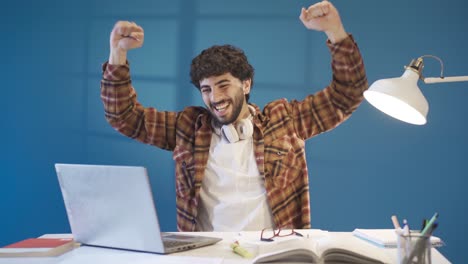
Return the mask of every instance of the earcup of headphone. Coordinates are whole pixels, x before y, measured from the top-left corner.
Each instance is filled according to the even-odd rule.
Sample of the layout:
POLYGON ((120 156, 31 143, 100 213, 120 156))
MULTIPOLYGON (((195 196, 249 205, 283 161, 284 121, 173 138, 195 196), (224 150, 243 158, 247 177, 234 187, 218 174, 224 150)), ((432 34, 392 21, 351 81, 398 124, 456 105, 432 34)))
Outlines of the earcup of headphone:
POLYGON ((242 119, 244 120, 240 120, 236 126, 236 130, 239 138, 243 140, 252 137, 253 133, 253 125, 251 120, 249 119, 242 119))
POLYGON ((239 136, 236 129, 233 124, 229 124, 227 125, 223 125, 221 129, 222 132, 224 136, 228 141, 230 143, 234 143, 238 141, 239 141, 239 136))
POLYGON ((225 125, 222 126, 221 130, 224 136, 228 141, 229 143, 233 143, 252 137, 253 133, 253 125, 251 120, 249 119, 243 119, 238 122, 235 127, 233 124, 225 125))

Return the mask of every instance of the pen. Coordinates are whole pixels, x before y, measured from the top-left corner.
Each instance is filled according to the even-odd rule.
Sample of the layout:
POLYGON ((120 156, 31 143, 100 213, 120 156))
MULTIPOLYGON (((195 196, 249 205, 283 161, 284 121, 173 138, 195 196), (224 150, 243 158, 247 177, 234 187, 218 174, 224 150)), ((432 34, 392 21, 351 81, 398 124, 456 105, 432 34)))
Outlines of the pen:
POLYGON ((429 244, 430 242, 430 237, 435 228, 437 228, 438 224, 434 222, 438 217, 438 213, 436 212, 433 216, 426 224, 424 228, 421 232, 421 236, 417 242, 411 253, 409 257, 404 259, 403 263, 410 263, 410 262, 416 255, 416 254, 420 253, 423 248, 425 245, 426 239, 429 240, 429 244))
POLYGON ((408 236, 410 235, 410 229, 408 223, 408 222, 405 218, 403 221, 404 226, 403 227, 403 235, 408 236))
POLYGON ((246 249, 240 246, 239 242, 237 241, 234 242, 230 244, 232 245, 230 245, 234 253, 238 254, 239 255, 244 258, 252 258, 253 256, 253 254, 246 249))
POLYGON ((422 237, 423 236, 427 234, 430 229, 432 229, 432 226, 437 218, 438 218, 438 213, 436 212, 433 216, 427 223, 424 228, 421 232, 422 237))
POLYGON ((396 215, 392 215, 391 218, 392 221, 395 229, 397 230, 401 228, 401 227, 398 220, 396 215))
MULTIPOLYGON (((410 252, 409 257, 407 256, 406 255, 402 263, 405 264, 411 264, 414 257, 418 256, 418 260, 422 258, 425 250, 425 247, 428 246, 427 243, 431 244, 430 240, 430 236, 422 235, 416 242, 412 250, 407 249, 407 252, 410 252)), ((431 234, 438 225, 437 223, 432 224, 434 225, 429 225, 428 231, 427 233, 431 234)))
POLYGON ((421 231, 424 230, 425 226, 426 227, 428 220, 427 219, 424 219, 423 218, 421 231))

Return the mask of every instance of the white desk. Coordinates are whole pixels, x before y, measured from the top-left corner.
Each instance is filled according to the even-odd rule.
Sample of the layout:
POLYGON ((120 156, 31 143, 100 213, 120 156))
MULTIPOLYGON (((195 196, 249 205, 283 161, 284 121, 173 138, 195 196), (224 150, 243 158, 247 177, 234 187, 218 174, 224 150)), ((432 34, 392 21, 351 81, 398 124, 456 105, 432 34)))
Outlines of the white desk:
MULTIPOLYGON (((209 264, 250 263, 251 260, 242 258, 238 255, 233 253, 230 244, 239 234, 232 232, 212 232, 214 233, 201 232, 200 235, 222 237, 223 241, 211 246, 196 249, 168 255, 163 255, 102 248, 83 246, 57 257, 41 258, 4 258, 0 259, 0 264, 23 264, 27 263, 54 264, 105 264, 109 263, 118 264, 130 263, 135 264, 152 264, 157 263, 174 264, 178 263, 203 264, 209 264)), ((353 244, 358 245, 366 250, 381 250, 388 254, 390 260, 394 260, 390 263, 397 263, 396 258, 396 249, 382 249, 367 242, 355 237, 349 232, 327 232, 325 235, 329 236, 334 239, 345 240, 351 240, 353 244)), ((440 264, 451 263, 441 254, 435 249, 432 249, 432 264, 440 264)), ((323 237, 324 233, 316 230, 301 230, 300 232, 312 239, 323 237)), ((68 237, 71 235, 46 235, 42 237, 68 237)), ((254 232, 242 232, 241 235, 252 236, 254 232)), ((259 232, 255 232, 254 236, 259 234, 259 232)))

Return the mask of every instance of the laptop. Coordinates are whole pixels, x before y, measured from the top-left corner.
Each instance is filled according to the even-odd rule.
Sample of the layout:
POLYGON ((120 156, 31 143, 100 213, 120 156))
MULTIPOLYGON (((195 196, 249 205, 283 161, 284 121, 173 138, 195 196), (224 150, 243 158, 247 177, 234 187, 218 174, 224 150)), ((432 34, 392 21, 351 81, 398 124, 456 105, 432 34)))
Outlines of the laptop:
POLYGON ((118 166, 71 164, 54 164, 57 174, 68 218, 73 236, 76 241, 84 245, 139 251, 163 254, 172 253, 209 245, 216 243, 223 239, 212 237, 161 232, 147 171, 145 167, 131 166, 118 166))

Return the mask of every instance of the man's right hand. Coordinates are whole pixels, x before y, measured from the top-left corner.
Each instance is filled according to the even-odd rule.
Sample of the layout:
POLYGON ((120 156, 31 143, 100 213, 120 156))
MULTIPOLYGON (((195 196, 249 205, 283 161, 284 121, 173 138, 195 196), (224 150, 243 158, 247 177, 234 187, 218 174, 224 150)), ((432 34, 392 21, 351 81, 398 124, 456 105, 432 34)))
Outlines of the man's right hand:
POLYGON ((143 45, 144 37, 144 33, 143 28, 137 25, 136 23, 127 21, 118 21, 115 25, 111 33, 110 38, 110 50, 109 64, 122 65, 126 63, 127 57, 127 51, 131 49, 139 48, 143 45))

